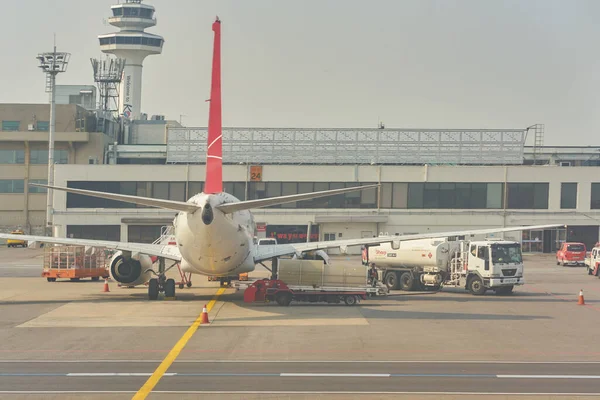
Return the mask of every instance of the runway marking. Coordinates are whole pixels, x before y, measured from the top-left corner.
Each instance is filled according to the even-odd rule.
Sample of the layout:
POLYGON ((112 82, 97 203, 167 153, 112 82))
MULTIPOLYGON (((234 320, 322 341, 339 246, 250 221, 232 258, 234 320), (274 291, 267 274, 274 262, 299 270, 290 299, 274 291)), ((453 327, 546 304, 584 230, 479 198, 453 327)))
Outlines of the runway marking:
POLYGON ((388 374, 368 373, 280 373, 279 376, 282 377, 386 377, 388 378, 392 375, 388 374))
POLYGON ((496 378, 519 379, 600 379, 600 375, 497 375, 496 378))
MULTIPOLYGON (((109 372, 105 373, 67 373, 66 376, 69 377, 129 377, 142 376, 147 377, 152 376, 152 373, 112 373, 109 372)), ((164 373, 163 376, 172 376, 177 375, 174 373, 164 373)))
MULTIPOLYGON (((154 372, 136 394, 133 398, 133 400, 142 400, 146 398, 158 383, 162 377, 175 360, 201 324, 202 313, 200 314, 194 322, 177 342, 154 372)), ((221 295, 225 292, 225 288, 220 288, 206 307, 208 312, 210 312, 220 295, 221 295)))
MULTIPOLYGON (((181 391, 154 391, 155 394, 240 394, 251 395, 264 394, 287 395, 296 395, 300 394, 307 395, 363 395, 367 394, 374 395, 422 395, 487 396, 563 396, 595 397, 600 396, 600 392, 592 393, 566 392, 562 393, 558 392, 476 392, 424 391, 190 391, 183 390, 181 391)), ((124 394, 137 393, 133 391, 60 391, 0 391, 0 394, 26 394, 39 395, 62 394, 124 394)))
MULTIPOLYGON (((538 364, 542 365, 559 364, 572 365, 583 364, 587 364, 591 365, 600 364, 600 361, 517 361, 485 360, 481 361, 473 360, 434 360, 430 361, 424 360, 324 360, 222 360, 185 360, 177 359, 172 363, 237 363, 235 364, 246 363, 279 364, 309 364, 320 363, 343 364, 349 363, 354 364, 358 363, 367 364, 473 364, 529 364, 533 365, 538 364)), ((39 360, 0 360, 0 364, 15 364, 38 363, 60 364, 61 363, 69 364, 104 363, 159 363, 163 361, 159 359, 131 360, 124 359, 106 360, 87 360, 83 359, 77 360, 37 359, 39 360)))
MULTIPOLYGON (((276 373, 230 373, 226 372, 220 373, 190 373, 164 372, 160 377, 260 377, 301 378, 346 378, 350 377, 357 378, 413 378, 417 377, 432 378, 464 378, 497 379, 600 379, 600 375, 508 375, 486 374, 448 374, 440 373, 436 374, 418 373, 400 373, 396 374, 392 373, 298 373, 294 372, 276 373)), ((155 375, 149 372, 74 372, 72 373, 0 373, 0 377, 68 377, 72 378, 87 377, 151 377, 155 375)))

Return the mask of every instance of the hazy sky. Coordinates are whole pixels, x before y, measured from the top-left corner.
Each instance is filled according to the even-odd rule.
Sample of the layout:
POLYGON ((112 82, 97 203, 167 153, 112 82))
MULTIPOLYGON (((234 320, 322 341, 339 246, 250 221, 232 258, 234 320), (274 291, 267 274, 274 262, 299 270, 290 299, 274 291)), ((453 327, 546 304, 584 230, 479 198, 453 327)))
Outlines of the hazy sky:
MULTIPOLYGON (((156 7, 157 26, 147 31, 165 37, 164 54, 145 59, 141 111, 177 120, 182 113, 185 126, 206 126, 207 122, 213 33, 210 27, 217 13, 222 21, 223 81, 223 120, 225 126, 278 127, 376 127, 379 117, 388 127, 409 128, 523 128, 536 123, 546 123, 545 145, 600 145, 600 52, 597 45, 600 38, 600 0, 466 0, 460 1, 406 0, 209 0, 153 0, 145 2, 156 7)), ((68 72, 59 76, 57 84, 92 84, 93 78, 89 57, 101 57, 97 35, 118 30, 104 22, 110 15, 111 0, 32 0, 3 2, 2 35, 3 60, 0 66, 2 77, 0 103, 41 103, 49 99, 44 92, 44 78, 34 58, 38 52, 51 51, 53 31, 57 33, 58 50, 73 53, 68 72)))

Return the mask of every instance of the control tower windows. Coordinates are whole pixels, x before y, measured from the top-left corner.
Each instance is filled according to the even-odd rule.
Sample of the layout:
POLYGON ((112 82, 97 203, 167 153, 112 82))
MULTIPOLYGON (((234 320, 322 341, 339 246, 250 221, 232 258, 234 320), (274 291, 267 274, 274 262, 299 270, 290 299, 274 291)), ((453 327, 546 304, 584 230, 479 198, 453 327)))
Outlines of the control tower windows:
POLYGON ((152 18, 153 12, 153 10, 144 8, 141 8, 140 11, 140 17, 145 18, 152 18))
POLYGON ((113 8, 113 17, 135 17, 148 18, 152 18, 153 14, 153 10, 148 8, 128 7, 120 7, 116 8, 113 8))
POLYGON ((123 10, 123 16, 128 17, 139 17, 140 15, 140 9, 138 8, 124 7, 123 10))
POLYGON ((99 38, 100 45, 120 44, 139 45, 144 45, 156 47, 160 47, 162 44, 162 39, 149 38, 145 37, 125 36, 115 36, 117 37, 99 38))

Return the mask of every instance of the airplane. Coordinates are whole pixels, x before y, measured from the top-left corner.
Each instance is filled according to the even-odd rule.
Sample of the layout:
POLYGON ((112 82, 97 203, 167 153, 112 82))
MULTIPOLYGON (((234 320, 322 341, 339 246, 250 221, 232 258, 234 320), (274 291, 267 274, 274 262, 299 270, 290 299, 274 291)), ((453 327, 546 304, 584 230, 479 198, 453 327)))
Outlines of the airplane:
POLYGON ((563 225, 546 225, 457 231, 328 241, 267 245, 255 245, 254 240, 255 224, 251 209, 370 189, 380 185, 370 185, 260 199, 242 201, 223 191, 222 170, 221 80, 220 45, 221 21, 217 18, 212 27, 214 34, 211 93, 209 115, 205 187, 203 192, 195 195, 185 202, 37 184, 29 185, 41 187, 56 190, 176 211, 172 229, 176 245, 134 243, 25 235, 0 234, 0 238, 25 240, 31 242, 85 246, 91 248, 103 248, 116 251, 110 261, 109 271, 112 278, 119 283, 132 286, 148 283, 148 295, 150 300, 156 300, 162 291, 166 297, 175 297, 175 279, 166 279, 166 272, 179 263, 183 272, 221 277, 228 277, 255 270, 256 265, 272 259, 274 267, 278 257, 289 255, 299 256, 304 252, 321 249, 338 248, 345 252, 348 246, 371 245, 390 243, 396 248, 401 241, 418 239, 494 233, 558 227, 563 225), (173 264, 166 268, 166 260, 173 264), (158 263, 158 271, 153 270, 158 263))

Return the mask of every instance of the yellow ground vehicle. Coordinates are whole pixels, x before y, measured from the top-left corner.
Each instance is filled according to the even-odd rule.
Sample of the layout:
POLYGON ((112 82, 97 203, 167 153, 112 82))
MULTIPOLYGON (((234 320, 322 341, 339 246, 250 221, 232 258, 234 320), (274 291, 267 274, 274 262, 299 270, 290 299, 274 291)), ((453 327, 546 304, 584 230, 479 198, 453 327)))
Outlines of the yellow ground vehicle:
MULTIPOLYGON (((7 239, 7 246, 10 247, 15 247, 19 246, 21 247, 25 247, 27 246, 27 242, 23 240, 11 239, 7 239)), ((11 234, 20 235, 18 234, 22 235, 25 233, 21 230, 15 230, 11 232, 11 234)))

